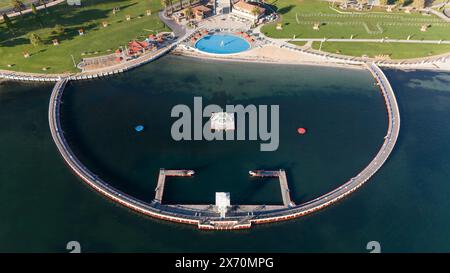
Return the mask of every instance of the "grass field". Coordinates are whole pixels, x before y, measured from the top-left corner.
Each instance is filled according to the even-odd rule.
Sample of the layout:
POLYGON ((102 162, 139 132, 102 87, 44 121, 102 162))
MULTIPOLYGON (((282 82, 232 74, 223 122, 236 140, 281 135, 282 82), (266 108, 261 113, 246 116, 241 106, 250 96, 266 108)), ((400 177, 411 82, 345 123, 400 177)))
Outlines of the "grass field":
POLYGON ((330 8, 330 3, 318 0, 274 0, 273 4, 282 17, 281 21, 283 30, 276 30, 276 23, 268 24, 262 28, 262 32, 269 37, 278 38, 291 38, 295 35, 298 38, 350 38, 351 34, 355 38, 380 38, 385 37, 397 39, 405 39, 410 35, 414 39, 450 40, 450 24, 433 15, 423 15, 419 13, 415 13, 407 14, 403 12, 396 12, 388 13, 379 8, 377 12, 362 12, 351 14, 346 13, 342 14, 330 8), (422 25, 432 25, 426 32, 420 31, 422 25), (320 30, 313 30, 314 23, 321 23, 320 30))
MULTIPOLYGON (((426 44, 414 44, 414 45, 403 43, 365 43, 357 42, 353 43, 345 42, 323 42, 321 50, 323 51, 351 56, 356 56, 360 57, 364 55, 371 57, 375 57, 379 55, 388 55, 392 59, 403 59, 423 57, 434 55, 442 54, 450 51, 450 45, 426 44)), ((314 42, 312 47, 319 50, 320 42, 314 42)))
POLYGON ((63 3, 48 9, 49 15, 40 10, 42 25, 30 14, 12 19, 14 25, 15 35, 7 29, 5 23, 0 23, 0 69, 5 69, 29 72, 50 73, 73 72, 78 70, 73 66, 72 55, 77 63, 81 60, 83 52, 86 57, 106 54, 133 39, 143 37, 155 32, 168 31, 167 27, 159 20, 157 13, 160 8, 160 0, 83 0, 83 7, 70 7, 63 3), (32 46, 28 38, 30 33, 37 33, 42 39, 44 44, 37 46, 32 46), (51 32, 57 23, 65 27, 65 34, 59 36, 51 32), (60 46, 53 46, 52 41, 55 37, 60 40, 60 46), (151 17, 144 15, 147 9, 153 10, 151 17), (80 28, 85 29, 85 35, 81 36, 77 33, 80 28), (115 15, 111 11, 116 7, 120 7, 120 11, 115 15), (32 57, 26 58, 22 57, 25 51, 30 53, 32 57), (103 21, 107 21, 110 25, 105 28, 101 25, 103 21), (132 19, 126 22, 125 15, 131 15, 132 19), (44 66, 49 69, 43 71, 44 66), (8 68, 8 64, 14 66, 8 68))

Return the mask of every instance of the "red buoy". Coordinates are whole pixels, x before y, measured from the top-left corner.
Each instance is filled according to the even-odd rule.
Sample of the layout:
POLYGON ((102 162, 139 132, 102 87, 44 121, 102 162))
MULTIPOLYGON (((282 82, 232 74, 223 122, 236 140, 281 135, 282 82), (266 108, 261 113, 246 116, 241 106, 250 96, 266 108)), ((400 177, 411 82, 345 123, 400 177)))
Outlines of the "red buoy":
POLYGON ((297 131, 300 135, 304 135, 306 133, 306 129, 302 127, 301 127, 297 129, 297 131))

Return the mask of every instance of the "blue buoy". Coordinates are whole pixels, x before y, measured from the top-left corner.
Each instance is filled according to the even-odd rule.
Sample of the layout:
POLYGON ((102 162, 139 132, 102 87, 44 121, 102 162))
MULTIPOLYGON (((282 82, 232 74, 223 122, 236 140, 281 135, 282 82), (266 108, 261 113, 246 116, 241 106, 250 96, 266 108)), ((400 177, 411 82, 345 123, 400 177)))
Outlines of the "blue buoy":
POLYGON ((138 132, 142 132, 144 130, 144 126, 143 125, 139 125, 135 127, 135 131, 138 132))

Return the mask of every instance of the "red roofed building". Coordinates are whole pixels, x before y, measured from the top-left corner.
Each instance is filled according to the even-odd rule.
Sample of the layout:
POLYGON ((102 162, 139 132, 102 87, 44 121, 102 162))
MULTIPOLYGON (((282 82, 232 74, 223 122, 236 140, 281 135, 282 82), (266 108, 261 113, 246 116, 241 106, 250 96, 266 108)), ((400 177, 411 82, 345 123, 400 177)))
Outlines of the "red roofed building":
POLYGON ((201 20, 211 15, 211 9, 203 5, 199 5, 192 8, 192 10, 196 20, 201 20))
POLYGON ((148 42, 144 41, 143 42, 137 41, 132 41, 128 43, 128 53, 131 55, 142 53, 150 47, 150 45, 148 42))

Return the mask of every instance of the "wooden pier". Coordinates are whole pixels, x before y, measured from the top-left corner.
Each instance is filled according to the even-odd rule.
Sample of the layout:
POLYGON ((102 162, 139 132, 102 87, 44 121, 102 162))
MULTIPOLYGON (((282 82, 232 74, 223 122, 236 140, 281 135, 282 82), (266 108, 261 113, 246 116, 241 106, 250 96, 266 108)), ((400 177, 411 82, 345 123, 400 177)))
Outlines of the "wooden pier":
POLYGON ((290 192, 287 181, 286 172, 281 169, 277 171, 263 170, 258 170, 250 171, 249 174, 254 177, 278 177, 279 180, 282 197, 284 207, 291 207, 295 206, 295 204, 292 200, 290 196, 290 192))
POLYGON ((153 199, 157 202, 162 203, 162 200, 164 189, 166 178, 167 176, 184 177, 189 177, 194 175, 196 173, 192 170, 166 170, 162 168, 161 168, 159 173, 157 186, 155 190, 155 199, 153 199))

